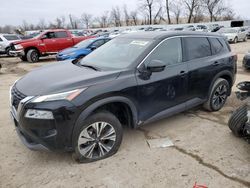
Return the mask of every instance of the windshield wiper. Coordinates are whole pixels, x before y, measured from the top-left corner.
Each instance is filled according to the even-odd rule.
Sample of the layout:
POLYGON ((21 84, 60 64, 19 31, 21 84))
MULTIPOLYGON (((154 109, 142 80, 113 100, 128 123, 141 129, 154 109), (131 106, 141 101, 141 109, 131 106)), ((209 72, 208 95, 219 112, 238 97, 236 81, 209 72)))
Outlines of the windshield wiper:
POLYGON ((97 67, 92 65, 84 64, 80 64, 80 66, 90 68, 96 71, 100 71, 100 68, 97 67))

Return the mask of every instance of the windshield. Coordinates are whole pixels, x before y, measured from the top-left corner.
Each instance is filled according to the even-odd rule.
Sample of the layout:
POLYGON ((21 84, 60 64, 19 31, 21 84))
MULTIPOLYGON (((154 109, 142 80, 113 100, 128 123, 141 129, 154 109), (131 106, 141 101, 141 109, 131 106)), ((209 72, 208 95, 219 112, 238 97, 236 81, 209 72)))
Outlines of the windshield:
POLYGON ((217 32, 224 33, 237 33, 237 30, 236 29, 228 28, 223 28, 221 29, 217 32))
POLYGON ((89 39, 85 40, 81 42, 80 42, 73 47, 77 48, 86 48, 93 42, 94 42, 95 39, 89 39))
POLYGON ((14 35, 4 35, 3 37, 7 40, 9 41, 18 40, 19 40, 18 36, 14 35))
POLYGON ((81 61, 81 65, 85 64, 90 65, 101 68, 101 69, 105 68, 110 69, 120 69, 125 68, 131 65, 143 52, 152 42, 151 40, 141 39, 118 38, 117 38, 116 38, 107 43, 96 50, 92 53, 87 56, 81 61))

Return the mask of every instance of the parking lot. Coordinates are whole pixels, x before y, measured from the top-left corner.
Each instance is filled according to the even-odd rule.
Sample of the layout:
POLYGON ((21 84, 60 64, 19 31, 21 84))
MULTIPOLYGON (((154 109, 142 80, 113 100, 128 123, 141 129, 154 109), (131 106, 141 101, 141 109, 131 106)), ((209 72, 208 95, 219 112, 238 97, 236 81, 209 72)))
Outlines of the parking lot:
MULTIPOLYGON (((212 187, 226 187, 237 188, 250 187, 250 146, 245 140, 237 138, 232 134, 227 126, 227 122, 231 112, 241 104, 236 98, 235 94, 232 94, 224 108, 220 112, 210 113, 198 108, 174 116, 145 126, 136 130, 132 130, 126 129, 124 138, 120 149, 117 154, 107 159, 93 163, 87 164, 78 164, 71 158, 71 154, 65 153, 35 152, 28 149, 21 143, 16 133, 12 122, 9 115, 9 88, 14 81, 33 69, 47 64, 56 63, 52 57, 44 59, 38 63, 31 64, 22 62, 17 58, 9 58, 2 56, 0 60, 2 67, 0 75, 0 86, 1 90, 0 95, 1 104, 0 113, 0 149, 1 153, 0 158, 0 187, 169 187, 192 187, 195 183, 212 187), (162 148, 150 148, 146 140, 154 138, 166 138, 172 139, 174 147, 162 148)), ((238 53, 238 73, 236 83, 250 79, 250 72, 242 69, 242 60, 243 56, 250 48, 250 41, 230 45, 234 52, 238 53)))

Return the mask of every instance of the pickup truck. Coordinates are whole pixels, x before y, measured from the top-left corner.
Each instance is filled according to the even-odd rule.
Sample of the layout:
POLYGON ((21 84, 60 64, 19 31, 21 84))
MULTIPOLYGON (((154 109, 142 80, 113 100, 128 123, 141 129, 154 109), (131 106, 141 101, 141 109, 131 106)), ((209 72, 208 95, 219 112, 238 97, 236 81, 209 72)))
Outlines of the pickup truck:
POLYGON ((11 49, 10 54, 15 56, 19 56, 23 61, 27 61, 33 63, 39 61, 40 57, 49 55, 54 54, 66 48, 69 48, 82 41, 89 38, 90 38, 94 37, 92 36, 75 37, 67 30, 61 29, 58 29, 54 30, 48 30, 31 39, 24 40, 17 42, 12 43, 11 45, 11 49))

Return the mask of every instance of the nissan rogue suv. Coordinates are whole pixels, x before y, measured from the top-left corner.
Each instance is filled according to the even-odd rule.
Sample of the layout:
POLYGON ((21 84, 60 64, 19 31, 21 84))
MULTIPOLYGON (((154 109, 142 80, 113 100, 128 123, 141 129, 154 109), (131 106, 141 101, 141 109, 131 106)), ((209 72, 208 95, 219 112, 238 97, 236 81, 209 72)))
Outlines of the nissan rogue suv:
POLYGON ((91 162, 108 157, 116 153, 121 143, 123 135, 123 127, 136 128, 145 124, 189 109, 202 104, 207 111, 217 111, 222 108, 231 92, 235 80, 237 56, 231 52, 227 41, 221 35, 196 32, 184 32, 172 31, 168 32, 135 33, 120 36, 100 47, 77 63, 67 61, 46 66, 36 69, 14 83, 10 91, 11 115, 14 121, 17 132, 24 144, 30 149, 39 150, 73 151, 76 159, 81 162, 91 162))

